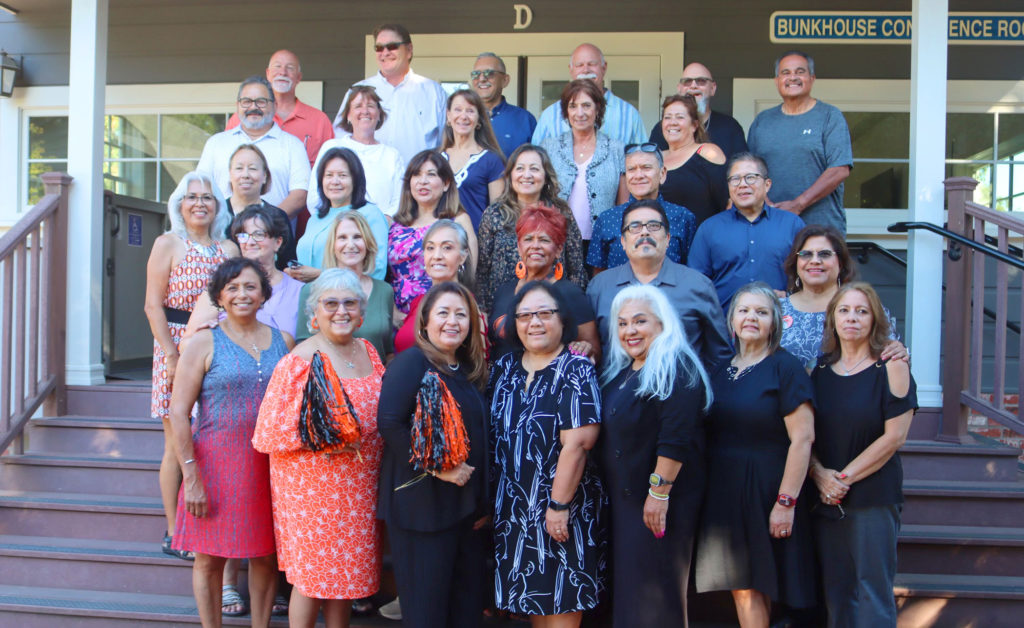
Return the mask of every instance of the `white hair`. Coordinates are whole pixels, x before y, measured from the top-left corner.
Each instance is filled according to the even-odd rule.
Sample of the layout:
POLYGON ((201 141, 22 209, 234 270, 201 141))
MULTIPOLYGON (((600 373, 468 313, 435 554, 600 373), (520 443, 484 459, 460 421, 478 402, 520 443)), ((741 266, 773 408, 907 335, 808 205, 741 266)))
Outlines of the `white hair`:
POLYGON ((184 175, 168 199, 167 208, 167 213, 170 224, 169 231, 188 241, 189 237, 181 211, 181 206, 191 183, 197 181, 209 188, 215 200, 216 205, 214 218, 209 227, 209 236, 216 241, 222 241, 227 239, 227 230, 232 218, 228 211, 226 203, 216 183, 212 178, 198 172, 193 171, 184 175))
POLYGON ((489 58, 496 60, 502 73, 506 73, 506 66, 502 58, 496 54, 492 52, 484 52, 479 54, 476 60, 478 61, 482 59, 489 58))
POLYGON ((637 394, 642 397, 652 397, 663 401, 670 396, 677 376, 677 369, 681 368, 686 375, 686 385, 692 387, 702 384, 705 392, 705 411, 712 404, 712 391, 708 374, 690 344, 677 314, 666 297, 659 288, 648 285, 633 285, 625 288, 616 295, 611 306, 608 345, 609 349, 603 374, 603 384, 610 382, 624 369, 631 365, 632 359, 625 351, 617 336, 617 321, 620 310, 629 302, 644 302, 662 325, 662 331, 651 343, 643 366, 640 370, 637 394))
POLYGON ((352 270, 341 268, 324 269, 316 280, 311 284, 309 294, 304 305, 307 318, 307 327, 310 332, 315 332, 312 326, 314 320, 317 305, 324 292, 331 290, 343 290, 351 292, 359 300, 360 308, 360 315, 365 315, 367 297, 362 289, 359 279, 352 270))

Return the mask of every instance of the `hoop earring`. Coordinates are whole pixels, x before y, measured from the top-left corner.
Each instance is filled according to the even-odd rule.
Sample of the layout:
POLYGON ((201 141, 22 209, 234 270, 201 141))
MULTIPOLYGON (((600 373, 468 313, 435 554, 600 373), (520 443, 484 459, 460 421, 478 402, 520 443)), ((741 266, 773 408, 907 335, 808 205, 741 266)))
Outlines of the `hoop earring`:
POLYGON ((555 263, 553 277, 555 281, 562 280, 564 273, 564 269, 562 263, 555 263))
POLYGON ((800 276, 797 276, 794 282, 794 284, 797 290, 798 291, 802 290, 802 283, 799 277, 800 276))
POLYGON ((525 265, 523 261, 519 261, 515 268, 515 274, 518 279, 524 279, 526 276, 526 269, 525 265))
POLYGON ((318 322, 316 318, 313 318, 310 324, 310 325, 314 331, 319 331, 320 327, 318 322))

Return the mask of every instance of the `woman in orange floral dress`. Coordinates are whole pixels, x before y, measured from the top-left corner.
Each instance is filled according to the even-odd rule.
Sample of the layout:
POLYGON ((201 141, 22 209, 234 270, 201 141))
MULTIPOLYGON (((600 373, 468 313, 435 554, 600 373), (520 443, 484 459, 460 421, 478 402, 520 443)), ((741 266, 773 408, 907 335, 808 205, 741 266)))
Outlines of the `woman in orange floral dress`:
POLYGON ((379 589, 381 559, 376 515, 377 487, 383 444, 375 423, 384 367, 371 344, 352 335, 361 324, 367 301, 357 277, 347 269, 326 269, 313 284, 305 306, 313 335, 280 361, 271 379, 259 415, 253 441, 256 450, 269 453, 274 521, 279 565, 293 586, 288 619, 291 627, 314 627, 321 605, 328 628, 348 627, 352 600, 370 596, 379 589), (350 446, 315 452, 304 446, 299 433, 299 416, 312 358, 319 351, 327 370, 334 370, 358 418, 361 440, 350 446))

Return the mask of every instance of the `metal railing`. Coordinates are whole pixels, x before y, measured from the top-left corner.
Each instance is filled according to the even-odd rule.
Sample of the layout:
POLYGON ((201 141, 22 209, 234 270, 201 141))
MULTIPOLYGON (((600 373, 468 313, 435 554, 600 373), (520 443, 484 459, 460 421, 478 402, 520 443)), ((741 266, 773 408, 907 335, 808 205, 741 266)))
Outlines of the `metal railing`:
POLYGON ((0 239, 0 412, 0 454, 10 446, 16 454, 23 453, 24 442, 21 438, 25 425, 41 405, 46 404, 45 411, 49 416, 63 414, 66 406, 65 373, 68 188, 73 178, 63 173, 50 172, 41 176, 47 194, 25 216, 0 239))

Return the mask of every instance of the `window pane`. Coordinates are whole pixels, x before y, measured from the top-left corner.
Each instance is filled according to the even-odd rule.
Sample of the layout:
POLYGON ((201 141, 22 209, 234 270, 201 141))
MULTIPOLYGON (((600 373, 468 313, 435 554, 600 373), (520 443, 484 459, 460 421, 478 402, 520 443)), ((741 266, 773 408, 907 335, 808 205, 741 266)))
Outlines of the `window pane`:
POLYGON ((946 169, 947 177, 958 177, 965 176, 974 178, 980 182, 974 193, 973 201, 982 205, 992 207, 992 183, 991 179, 992 171, 991 166, 986 164, 947 164, 946 169))
POLYGON ((28 158, 33 159, 67 159, 68 153, 68 119, 65 115, 58 117, 33 117, 29 119, 29 149, 28 158))
POLYGON ((631 104, 639 110, 639 96, 640 82, 637 80, 613 80, 611 83, 611 89, 612 93, 631 104))
POLYGON ((180 180, 189 172, 195 169, 199 160, 195 161, 167 162, 161 162, 160 173, 160 196, 159 201, 163 203, 167 201, 180 180))
POLYGON ((156 200, 156 174, 157 166, 156 162, 106 161, 104 165, 104 188, 123 195, 150 200, 156 200))
MULTIPOLYGON (((541 112, 554 103, 559 102, 562 91, 566 85, 566 81, 562 80, 558 81, 542 81, 541 94, 541 112)), ((558 116, 561 116, 560 111, 558 116)))
POLYGON ((50 162, 48 163, 32 163, 28 165, 28 205, 35 205, 44 195, 44 186, 39 176, 47 172, 67 172, 67 162, 50 162))
POLYGON ((1024 211, 1024 164, 997 164, 996 169, 996 201, 995 208, 1002 211, 1024 211))
POLYGON ((449 96, 456 91, 464 89, 470 89, 469 85, 464 81, 439 81, 446 94, 449 96))
POLYGON ((992 146, 994 127, 994 114, 972 114, 952 113, 947 115, 947 159, 965 159, 984 160, 993 158, 992 146))
POLYGON ((908 208, 908 198, 909 164, 857 162, 850 175, 845 182, 844 195, 844 207, 878 209, 908 208))
POLYGON ((1024 161, 1024 114, 999 114, 999 139, 998 154, 1000 159, 1011 159, 1024 161))
POLYGON ((157 115, 114 115, 105 117, 105 134, 104 157, 108 159, 139 158, 153 158, 157 156, 157 115))
POLYGON ((910 118, 909 113, 893 112, 843 112, 850 130, 854 155, 858 158, 875 158, 894 159, 909 158, 909 138, 910 118))
POLYGON ((161 138, 162 158, 190 158, 198 160, 206 141, 211 135, 224 130, 227 118, 224 114, 178 114, 174 115, 162 115, 161 120, 161 138))

